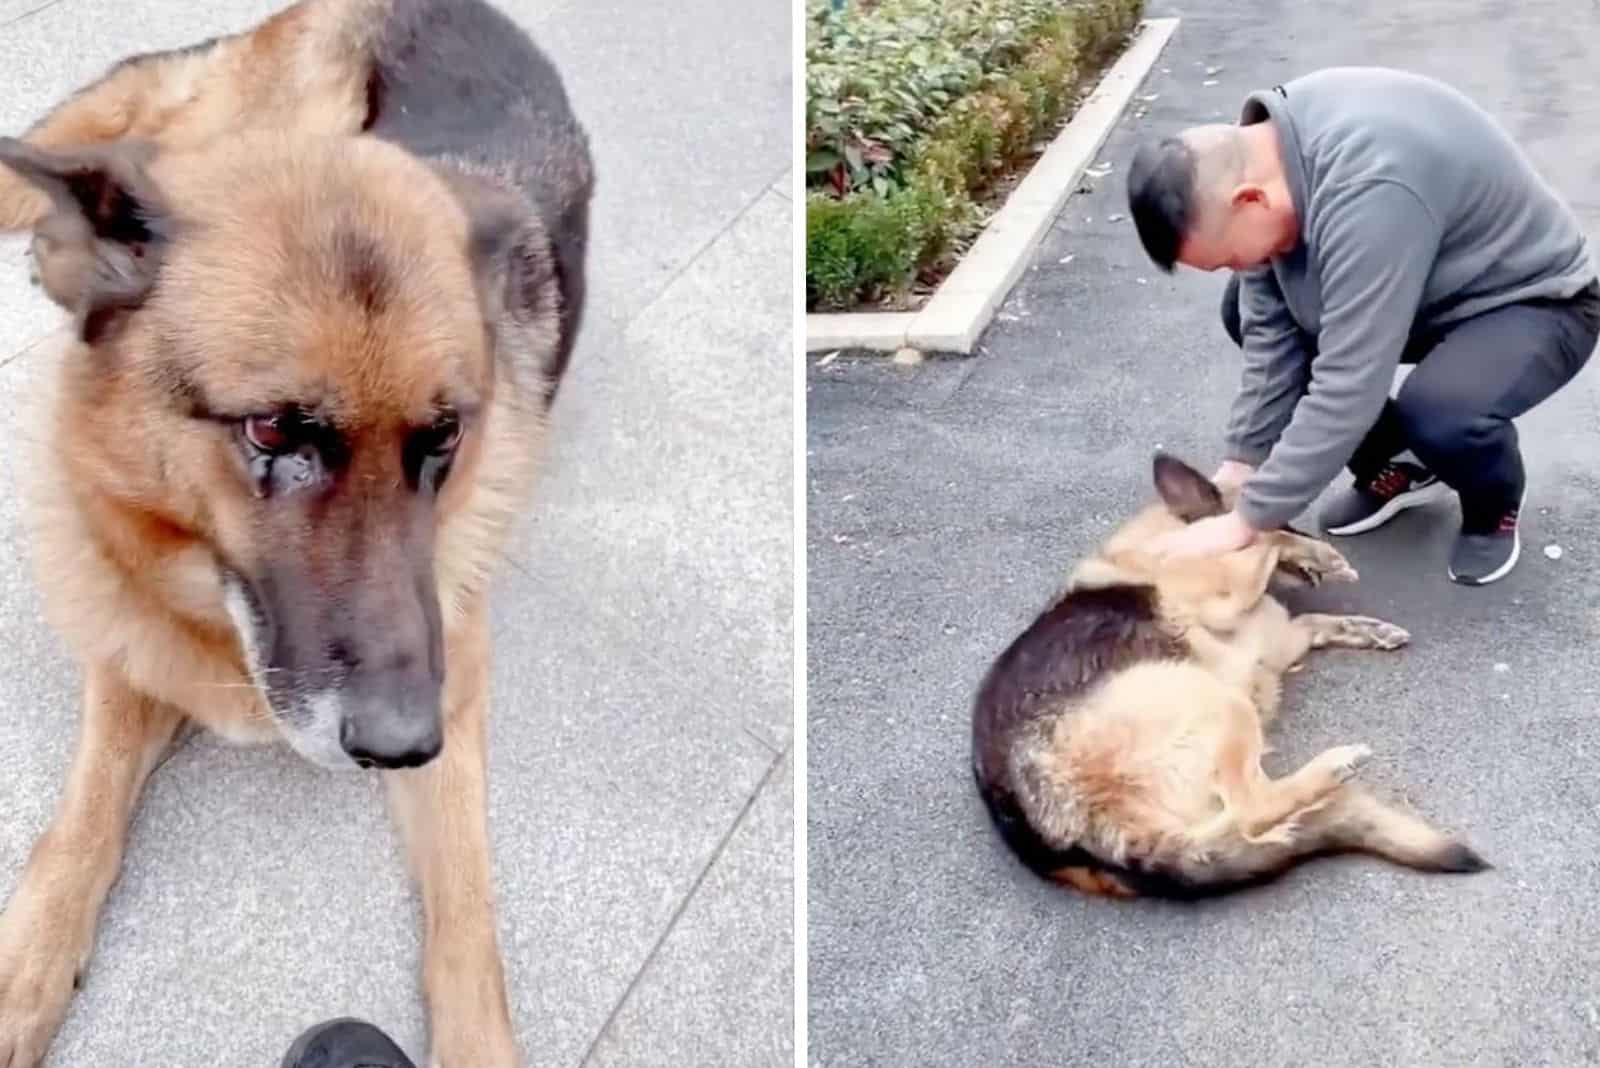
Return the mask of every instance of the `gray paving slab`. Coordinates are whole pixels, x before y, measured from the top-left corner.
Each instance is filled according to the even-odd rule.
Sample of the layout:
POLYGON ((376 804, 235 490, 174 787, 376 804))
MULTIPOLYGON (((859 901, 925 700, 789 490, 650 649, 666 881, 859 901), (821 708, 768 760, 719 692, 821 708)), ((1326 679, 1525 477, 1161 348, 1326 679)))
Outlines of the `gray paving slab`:
POLYGON ((526 14, 552 52, 565 56, 569 90, 584 120, 610 132, 607 139, 594 145, 599 181, 609 187, 594 211, 593 251, 615 265, 611 273, 595 282, 606 303, 631 318, 700 250, 715 238, 725 221, 719 208, 730 201, 749 203, 791 164, 791 8, 788 0, 697 0, 692 4, 639 3, 634 0, 598 0, 561 8, 547 20, 542 0, 508 0, 507 10, 526 14))
POLYGON ((1270 888, 1199 907, 1094 902, 1050 888, 1019 869, 990 830, 968 771, 970 698, 988 661, 1029 621, 1073 562, 1147 494, 1150 451, 1160 444, 1211 465, 1239 364, 1216 320, 1223 277, 1154 272, 1123 215, 1122 175, 1136 138, 1235 113, 1245 91, 1340 61, 1408 66, 1450 78, 1505 120, 1599 238, 1600 98, 1583 42, 1600 35, 1600 10, 1584 4, 1234 5, 1207 2, 1150 6, 1184 21, 1142 93, 1160 93, 1144 119, 1125 119, 1102 153, 1114 171, 1068 204, 974 357, 905 367, 847 356, 808 372, 808 795, 809 1061, 819 1066, 1110 1063, 1118 1065, 1574 1065, 1600 1060, 1600 1028, 1590 979, 1600 960, 1587 902, 1600 895, 1600 833, 1590 755, 1599 749, 1595 549, 1600 382, 1591 371, 1521 423, 1531 480, 1524 561, 1509 579, 1484 591, 1456 587, 1443 576, 1454 506, 1412 514, 1347 546, 1365 581, 1296 602, 1386 616, 1412 629, 1415 644, 1396 656, 1325 655, 1292 681, 1268 770, 1286 769, 1332 743, 1364 741, 1377 751, 1364 776, 1469 836, 1498 867, 1472 879, 1428 878, 1358 857, 1306 866, 1270 888))
POLYGON ((793 765, 788 753, 776 760, 770 778, 733 831, 721 857, 594 1050, 588 1063, 598 1066, 643 1064, 787 1068, 795 1063, 791 966, 793 951, 793 765), (788 1029, 770 1027, 771 1003, 789 997, 788 1029), (738 947, 738 967, 726 967, 729 946, 738 947))
POLYGON ((558 428, 539 514, 515 557, 522 567, 509 578, 510 601, 524 611, 543 610, 553 596, 573 599, 557 608, 578 609, 613 629, 671 692, 698 703, 706 717, 755 731, 776 749, 786 746, 792 729, 793 391, 777 387, 791 368, 790 302, 793 246, 788 202, 767 192, 616 341, 599 347, 590 363, 572 370, 579 387, 554 416, 558 428))
MULTIPOLYGON (((590 318, 558 407, 541 509, 511 553, 497 597, 490 811, 511 1002, 529 1065, 577 1065, 615 1016, 609 1063, 659 1064, 647 1035, 717 1028, 705 1041, 731 1059, 747 1040, 756 1064, 793 1038, 791 914, 768 906, 792 884, 791 812, 775 762, 788 747, 792 702, 792 365, 788 362, 792 227, 787 206, 767 188, 788 164, 788 13, 780 4, 752 12, 718 0, 656 8, 508 1, 567 74, 598 159, 590 318), (729 1023, 720 980, 744 996, 729 1023), (728 48, 727 26, 741 23, 738 48, 728 48), (714 940, 731 923, 744 942, 714 940)), ((203 736, 190 741, 151 781, 91 966, 49 1064, 275 1065, 292 1035, 317 1020, 346 1013, 374 1019, 419 1056, 423 1047, 416 908, 375 781, 322 774, 278 749, 235 750, 203 736)), ((0 788, 0 892, 8 892, 57 795, 76 729, 77 672, 43 621, 15 505, 13 450, 0 450, 0 612, 7 634, 0 646, 0 738, 12 770, 0 788)), ((246 26, 278 5, 268 0, 179 8, 151 1, 65 0, 0 30, 0 130, 18 130, 51 101, 130 51, 169 47, 246 26)), ((0 403, 0 432, 14 439, 35 378, 53 370, 37 340, 57 318, 27 282, 20 240, 0 242, 0 361, 0 403)))
POLYGON ((7 279, 5 292, 8 298, 5 317, 0 318, 0 361, 10 358, 41 339, 61 320, 61 311, 44 296, 43 291, 27 284, 29 266, 28 239, 25 235, 0 234, 0 275, 7 279), (14 283, 18 278, 23 282, 20 288, 14 283))

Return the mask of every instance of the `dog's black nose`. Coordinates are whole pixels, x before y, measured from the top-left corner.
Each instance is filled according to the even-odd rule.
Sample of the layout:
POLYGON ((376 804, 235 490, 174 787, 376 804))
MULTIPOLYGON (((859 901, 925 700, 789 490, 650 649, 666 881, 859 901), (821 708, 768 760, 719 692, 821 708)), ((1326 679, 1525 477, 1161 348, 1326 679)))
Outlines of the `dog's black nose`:
POLYGON ((390 729, 380 724, 367 724, 366 729, 347 720, 341 730, 341 744, 347 754, 361 767, 389 769, 412 768, 423 766, 435 758, 442 749, 442 733, 437 724, 421 729, 390 729))
POLYGON ((394 694, 386 698, 367 698, 354 701, 341 722, 340 739, 342 748, 360 767, 389 769, 414 768, 427 764, 440 753, 443 743, 439 696, 434 686, 421 693, 394 694))

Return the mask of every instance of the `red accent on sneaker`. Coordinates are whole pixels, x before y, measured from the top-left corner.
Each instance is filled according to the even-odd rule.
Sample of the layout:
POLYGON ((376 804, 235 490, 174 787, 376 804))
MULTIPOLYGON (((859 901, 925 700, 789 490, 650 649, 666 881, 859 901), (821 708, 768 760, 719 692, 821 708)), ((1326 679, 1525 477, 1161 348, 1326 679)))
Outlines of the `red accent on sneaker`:
POLYGON ((1519 514, 1517 509, 1512 509, 1503 515, 1500 520, 1497 529, 1497 533, 1504 534, 1515 533, 1518 523, 1519 514))
POLYGON ((1406 490, 1411 485, 1411 477, 1404 469, 1391 465, 1384 468, 1369 484, 1369 491, 1386 500, 1393 497, 1406 490))

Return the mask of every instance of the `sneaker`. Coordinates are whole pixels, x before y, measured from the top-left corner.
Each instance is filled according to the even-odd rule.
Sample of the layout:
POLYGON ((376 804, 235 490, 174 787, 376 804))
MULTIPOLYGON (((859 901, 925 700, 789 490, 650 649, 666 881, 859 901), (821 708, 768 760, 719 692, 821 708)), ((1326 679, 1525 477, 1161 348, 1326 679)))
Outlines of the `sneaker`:
POLYGON ((378 1028, 356 1019, 340 1018, 313 1027, 299 1037, 284 1058, 281 1068, 416 1068, 415 1064, 378 1028))
POLYGON ((1521 506, 1520 501, 1518 506, 1507 509, 1488 530, 1470 528, 1465 522, 1453 548, 1448 569, 1450 578, 1460 584, 1478 586, 1489 584, 1509 574, 1520 556, 1519 514, 1521 506))
POLYGON ((1344 489, 1323 510, 1321 518, 1325 531, 1332 535, 1352 535, 1369 531, 1382 525, 1404 510, 1447 498, 1454 491, 1417 463, 1395 462, 1387 465, 1374 477, 1344 489))

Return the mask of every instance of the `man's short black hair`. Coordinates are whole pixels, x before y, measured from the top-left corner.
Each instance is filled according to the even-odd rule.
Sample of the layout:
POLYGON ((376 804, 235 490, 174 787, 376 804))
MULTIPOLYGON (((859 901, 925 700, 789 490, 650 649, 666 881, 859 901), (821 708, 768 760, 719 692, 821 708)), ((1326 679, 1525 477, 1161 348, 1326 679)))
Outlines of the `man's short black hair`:
POLYGON ((1171 273, 1193 217, 1196 170, 1196 153, 1178 136, 1142 143, 1129 165, 1127 188, 1129 211, 1147 254, 1162 271, 1171 273))

